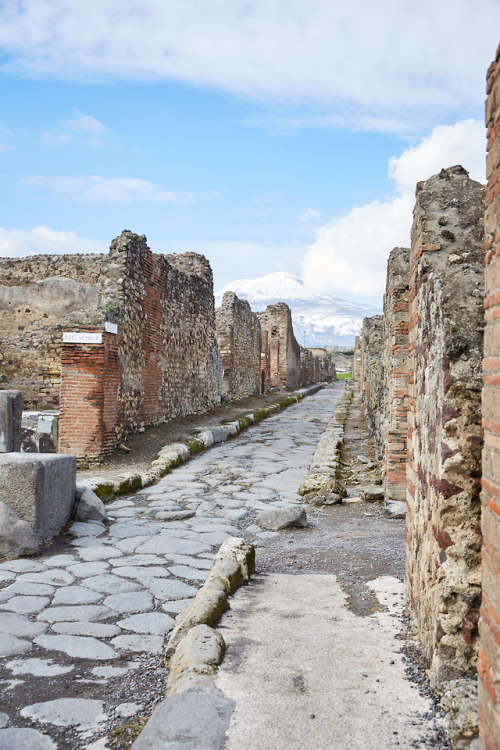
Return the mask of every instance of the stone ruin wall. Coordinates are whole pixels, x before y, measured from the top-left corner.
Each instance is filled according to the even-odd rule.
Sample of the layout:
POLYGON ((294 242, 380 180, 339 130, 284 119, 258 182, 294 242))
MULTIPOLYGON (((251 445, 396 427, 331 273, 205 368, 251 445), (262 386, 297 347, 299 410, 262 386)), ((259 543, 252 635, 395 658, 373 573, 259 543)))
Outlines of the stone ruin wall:
POLYGON ((262 340, 259 320, 256 314, 252 312, 248 301, 239 299, 233 292, 226 292, 223 297, 221 305, 216 311, 216 323, 218 347, 222 360, 222 393, 227 400, 235 400, 261 393, 261 358, 262 340))
POLYGON ((386 375, 386 398, 384 402, 387 431, 385 441, 385 459, 383 469, 383 475, 385 479, 386 507, 389 513, 403 514, 406 510, 407 417, 408 413, 409 347, 408 335, 410 250, 405 248, 396 248, 390 252, 388 261, 386 289, 384 300, 384 368, 386 375))
POLYGON ((378 461, 382 460, 385 450, 385 439, 387 428, 387 394, 384 352, 384 337, 385 331, 383 315, 377 315, 372 317, 364 319, 359 338, 359 372, 360 394, 365 410, 368 426, 373 435, 378 461))
POLYGON ((0 258, 0 329, 2 333, 0 345, 0 360, 1 366, 0 383, 2 388, 22 390, 26 409, 38 410, 58 409, 59 403, 61 345, 61 330, 66 327, 101 325, 105 318, 105 306, 111 306, 110 290, 121 272, 105 255, 37 255, 18 259, 0 258))
POLYGON ((484 382, 482 398, 484 437, 482 493, 482 530, 483 534, 482 597, 481 617, 479 622, 480 648, 478 653, 480 746, 485 750, 497 750, 500 745, 500 467, 500 46, 495 59, 488 71, 487 84, 486 122, 487 130, 487 183, 485 203, 485 309, 486 327, 485 331, 483 373, 484 382))
POLYGON ((393 250, 389 259, 384 315, 366 319, 356 345, 354 361, 364 405, 383 463, 387 512, 394 503, 408 502, 407 523, 406 585, 408 597, 434 681, 441 683, 472 672, 476 662, 477 632, 480 598, 480 550, 481 544, 479 495, 481 443, 481 366, 483 335, 483 228, 484 188, 470 179, 463 167, 452 167, 418 185, 410 254, 404 247, 393 250))
POLYGON ((406 575, 407 592, 425 652, 431 663, 431 675, 439 682, 451 680, 474 668, 480 598, 480 550, 481 544, 479 495, 481 448, 481 363, 483 347, 483 292, 484 286, 483 231, 484 187, 471 180, 463 167, 451 167, 417 186, 410 260, 410 293, 409 326, 410 361, 407 476, 408 493, 406 575))
POLYGON ((265 311, 257 313, 263 336, 263 340, 267 340, 269 363, 269 379, 268 386, 280 390, 292 389, 301 386, 301 360, 300 347, 296 340, 294 335, 290 308, 284 303, 278 303, 267 307, 265 311))
POLYGON ((220 402, 220 359, 216 342, 212 274, 207 260, 202 256, 190 253, 168 256, 152 254, 144 237, 125 231, 111 243, 108 265, 120 268, 120 274, 108 296, 106 312, 117 324, 118 334, 103 332, 102 326, 93 329, 102 333, 102 344, 64 344, 61 357, 62 379, 60 432, 60 451, 76 453, 80 457, 99 457, 112 451, 126 435, 150 425, 190 413, 206 411, 220 402))

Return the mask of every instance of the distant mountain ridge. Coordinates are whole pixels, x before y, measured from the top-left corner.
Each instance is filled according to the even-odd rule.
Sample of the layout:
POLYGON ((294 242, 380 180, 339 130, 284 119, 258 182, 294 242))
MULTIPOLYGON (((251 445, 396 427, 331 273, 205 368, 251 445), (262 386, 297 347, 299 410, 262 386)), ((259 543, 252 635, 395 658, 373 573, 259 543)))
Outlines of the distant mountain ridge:
POLYGON ((302 345, 311 346, 350 346, 354 344, 354 339, 360 330, 363 318, 377 314, 380 310, 371 306, 355 303, 324 294, 317 294, 307 288, 300 277, 284 272, 273 272, 254 279, 238 279, 224 286, 215 292, 216 304, 220 306, 223 294, 227 291, 232 291, 240 298, 248 301, 254 311, 264 310, 266 306, 282 301, 291 307, 294 330, 297 341, 302 345))

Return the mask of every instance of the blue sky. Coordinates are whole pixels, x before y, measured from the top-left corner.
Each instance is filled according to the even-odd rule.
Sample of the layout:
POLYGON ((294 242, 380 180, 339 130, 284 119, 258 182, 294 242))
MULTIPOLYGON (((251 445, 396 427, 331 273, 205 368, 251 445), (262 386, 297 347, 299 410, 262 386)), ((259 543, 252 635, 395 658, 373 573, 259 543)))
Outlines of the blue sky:
POLYGON ((0 0, 0 255, 21 255, 33 252, 104 251, 124 227, 146 235, 153 250, 166 252, 203 251, 211 261, 217 288, 235 279, 284 270, 301 275, 312 289, 359 301, 380 302, 387 255, 395 244, 408 244, 414 183, 453 163, 462 163, 476 179, 484 180, 483 78, 500 36, 500 6, 493 0, 400 3, 395 0, 340 2, 333 0, 120 0, 0 0))

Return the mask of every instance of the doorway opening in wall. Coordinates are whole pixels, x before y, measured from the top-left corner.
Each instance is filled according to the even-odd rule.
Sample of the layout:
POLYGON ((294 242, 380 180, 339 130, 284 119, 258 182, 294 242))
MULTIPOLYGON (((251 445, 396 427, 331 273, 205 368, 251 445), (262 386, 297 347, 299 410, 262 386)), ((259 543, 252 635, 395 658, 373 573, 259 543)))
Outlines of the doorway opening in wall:
POLYGON ((261 395, 265 395, 265 373, 263 370, 261 373, 261 395))

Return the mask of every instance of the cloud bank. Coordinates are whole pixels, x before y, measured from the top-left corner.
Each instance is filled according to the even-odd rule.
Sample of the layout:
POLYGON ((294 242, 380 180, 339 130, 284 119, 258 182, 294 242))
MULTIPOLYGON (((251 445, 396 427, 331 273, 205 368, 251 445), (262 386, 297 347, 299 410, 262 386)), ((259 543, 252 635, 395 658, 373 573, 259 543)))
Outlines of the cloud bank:
POLYGON ((74 231, 60 231, 54 230, 49 227, 40 225, 24 230, 0 228, 0 257, 17 257, 35 254, 54 254, 84 252, 103 252, 107 249, 99 242, 78 236, 74 231))
POLYGON ((305 284, 318 292, 334 293, 379 302, 385 289, 386 263, 389 252, 396 246, 409 247, 415 188, 417 181, 427 179, 444 168, 461 163, 475 180, 485 183, 485 137, 483 124, 470 119, 451 125, 436 126, 429 136, 416 145, 403 151, 400 156, 391 158, 388 165, 389 175, 395 182, 394 195, 385 201, 376 201, 351 209, 347 215, 336 218, 324 225, 316 232, 315 241, 303 259, 302 274, 305 284))
POLYGON ((3 51, 1 69, 22 75, 82 80, 174 80, 217 89, 260 101, 316 105, 320 109, 307 115, 313 121, 379 130, 417 130, 435 121, 437 111, 442 121, 478 115, 483 100, 485 71, 495 52, 500 24, 500 6, 496 0, 422 0, 418 3, 405 3, 400 0, 352 0, 348 3, 329 0, 199 0, 45 0, 14 0, 0 5, 0 47, 3 51))
POLYGON ((194 197, 190 194, 167 190, 152 182, 136 178, 106 178, 99 176, 50 178, 42 176, 31 176, 20 181, 22 185, 50 191, 60 197, 80 203, 99 203, 123 204, 140 203, 176 204, 189 202, 194 197))

